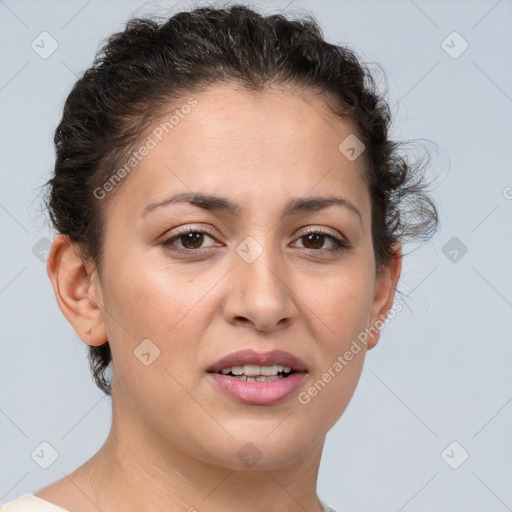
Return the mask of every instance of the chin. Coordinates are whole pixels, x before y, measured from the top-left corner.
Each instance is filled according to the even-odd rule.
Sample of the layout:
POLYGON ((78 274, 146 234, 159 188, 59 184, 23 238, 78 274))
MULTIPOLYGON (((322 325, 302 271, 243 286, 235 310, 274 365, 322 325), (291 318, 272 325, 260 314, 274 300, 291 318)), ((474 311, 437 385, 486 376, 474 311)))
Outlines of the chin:
POLYGON ((308 438, 302 438, 300 433, 304 434, 304 429, 285 427, 280 431, 276 427, 281 420, 272 422, 274 430, 255 425, 246 427, 243 431, 232 438, 227 435, 216 440, 210 437, 210 445, 202 447, 209 454, 210 462, 231 470, 274 470, 288 467, 305 456, 308 452, 316 447, 322 448, 324 436, 320 436, 316 439, 312 437, 312 433, 308 431, 308 438))

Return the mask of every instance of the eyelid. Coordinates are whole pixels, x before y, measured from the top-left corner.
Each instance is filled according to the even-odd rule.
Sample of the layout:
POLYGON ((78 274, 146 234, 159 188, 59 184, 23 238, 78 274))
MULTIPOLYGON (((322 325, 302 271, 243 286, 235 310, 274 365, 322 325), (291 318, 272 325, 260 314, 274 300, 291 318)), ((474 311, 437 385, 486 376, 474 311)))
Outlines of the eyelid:
POLYGON ((166 232, 161 243, 168 250, 177 254, 190 255, 197 254, 195 255, 200 255, 208 251, 213 247, 218 247, 217 236, 211 228, 203 226, 196 226, 192 224, 187 224, 174 229, 170 232, 166 232), (174 244, 180 237, 190 233, 196 233, 194 232, 204 233, 215 241, 214 245, 207 247, 203 247, 196 249, 189 249, 180 247, 174 244), (174 246, 171 250, 170 246, 174 246))
MULTIPOLYGON (((348 243, 348 239, 338 231, 328 227, 317 226, 313 225, 314 226, 308 226, 296 232, 294 236, 296 238, 307 234, 320 232, 322 233, 329 234, 337 238, 341 238, 342 240, 348 243)), ((203 231, 213 237, 219 236, 218 234, 213 232, 210 228, 203 226, 199 226, 191 224, 187 224, 177 228, 171 233, 166 233, 165 237, 167 238, 176 236, 183 233, 187 233, 191 231, 196 231, 200 232, 203 231)))
POLYGON ((167 232, 164 236, 165 239, 173 238, 174 237, 191 232, 204 232, 212 237, 217 237, 221 236, 212 229, 208 227, 200 225, 187 224, 172 230, 172 232, 167 232))
MULTIPOLYGON (((350 241, 341 233, 329 227, 311 225, 296 232, 292 241, 294 241, 310 234, 320 234, 332 239, 331 241, 341 248, 350 249, 350 241)), ((170 233, 166 233, 163 241, 165 245, 174 245, 174 241, 184 235, 196 232, 203 233, 209 236, 217 242, 216 247, 218 247, 217 236, 210 227, 203 226, 199 226, 191 224, 187 224, 177 228, 170 233)), ((173 250, 176 252, 189 253, 200 253, 208 251, 212 246, 195 249, 188 249, 175 246, 173 250)), ((326 250, 320 250, 311 249, 315 252, 322 252, 326 250)))
POLYGON ((327 227, 317 226, 313 225, 303 229, 304 230, 299 230, 295 236, 297 237, 301 237, 311 233, 319 233, 333 236, 334 238, 339 239, 346 244, 350 244, 349 240, 341 233, 331 228, 327 227))

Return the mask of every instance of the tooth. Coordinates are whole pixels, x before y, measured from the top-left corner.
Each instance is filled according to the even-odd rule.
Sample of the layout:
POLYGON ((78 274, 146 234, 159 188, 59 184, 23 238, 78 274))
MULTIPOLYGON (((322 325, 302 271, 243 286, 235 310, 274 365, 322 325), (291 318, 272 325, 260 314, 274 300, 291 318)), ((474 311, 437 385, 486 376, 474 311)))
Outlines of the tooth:
POLYGON ((281 365, 266 366, 250 365, 245 365, 243 366, 235 366, 223 368, 220 373, 226 375, 230 373, 236 376, 244 376, 256 377, 260 376, 271 377, 276 376, 280 373, 289 373, 293 370, 291 368, 281 365))
POLYGON ((260 375, 269 376, 273 376, 277 375, 278 371, 278 370, 277 366, 261 366, 260 375))
POLYGON ((260 375, 261 367, 256 365, 244 365, 243 368, 243 373, 248 376, 255 376, 260 375))
POLYGON ((242 375, 236 377, 237 379, 242 380, 249 382, 267 382, 279 380, 283 379, 284 377, 276 375, 274 376, 248 376, 242 375))

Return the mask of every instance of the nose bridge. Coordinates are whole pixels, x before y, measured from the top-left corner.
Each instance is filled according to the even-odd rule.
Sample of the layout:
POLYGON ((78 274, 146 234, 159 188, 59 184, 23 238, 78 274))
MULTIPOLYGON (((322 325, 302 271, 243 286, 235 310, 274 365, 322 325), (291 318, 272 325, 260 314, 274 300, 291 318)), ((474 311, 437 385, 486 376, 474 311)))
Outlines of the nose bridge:
POLYGON ((276 246, 272 234, 267 232, 259 236, 247 236, 235 249, 232 295, 228 300, 227 312, 232 319, 243 318, 250 321, 259 329, 269 329, 281 323, 283 319, 290 318, 294 313, 293 300, 284 259, 282 252, 276 246))
POLYGON ((283 288, 288 288, 285 286, 286 274, 284 263, 283 256, 276 246, 271 232, 260 235, 256 238, 255 236, 248 236, 237 246, 236 251, 238 256, 236 264, 240 268, 243 279, 250 288, 244 286, 244 291, 263 293, 277 299, 277 296, 283 294, 283 288))

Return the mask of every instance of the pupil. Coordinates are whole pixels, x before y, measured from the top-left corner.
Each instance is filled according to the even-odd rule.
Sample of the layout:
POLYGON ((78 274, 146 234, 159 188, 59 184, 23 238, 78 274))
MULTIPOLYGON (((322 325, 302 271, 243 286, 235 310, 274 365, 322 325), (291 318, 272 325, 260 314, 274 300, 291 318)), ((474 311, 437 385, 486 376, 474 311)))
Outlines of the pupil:
POLYGON ((187 244, 192 244, 194 249, 197 246, 201 246, 202 244, 203 238, 203 234, 201 233, 196 232, 194 233, 189 233, 185 235, 185 241, 184 245, 187 246, 187 244))
POLYGON ((308 243, 309 243, 313 244, 316 248, 319 248, 315 246, 320 246, 320 247, 324 244, 320 241, 323 239, 323 235, 313 234, 309 234, 311 235, 307 235, 308 243))

